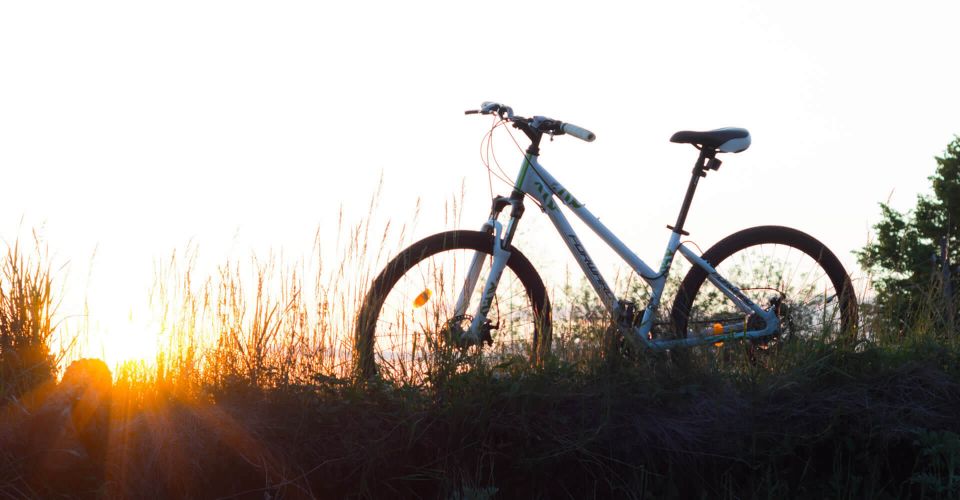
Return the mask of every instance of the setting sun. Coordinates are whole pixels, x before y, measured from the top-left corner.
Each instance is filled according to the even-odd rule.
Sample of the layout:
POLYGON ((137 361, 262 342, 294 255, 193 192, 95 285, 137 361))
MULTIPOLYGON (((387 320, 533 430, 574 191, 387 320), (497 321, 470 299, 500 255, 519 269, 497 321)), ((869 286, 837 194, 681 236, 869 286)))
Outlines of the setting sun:
POLYGON ((80 346, 80 357, 101 358, 112 370, 127 362, 142 362, 148 364, 154 363, 160 350, 161 326, 146 308, 135 310, 131 306, 124 315, 121 309, 107 309, 105 313, 100 314, 84 336, 85 345, 80 346))
POLYGON ((145 331, 134 328, 123 330, 116 330, 105 332, 99 336, 104 340, 102 349, 103 359, 109 366, 114 367, 129 361, 140 361, 151 363, 156 359, 159 349, 157 337, 145 331))

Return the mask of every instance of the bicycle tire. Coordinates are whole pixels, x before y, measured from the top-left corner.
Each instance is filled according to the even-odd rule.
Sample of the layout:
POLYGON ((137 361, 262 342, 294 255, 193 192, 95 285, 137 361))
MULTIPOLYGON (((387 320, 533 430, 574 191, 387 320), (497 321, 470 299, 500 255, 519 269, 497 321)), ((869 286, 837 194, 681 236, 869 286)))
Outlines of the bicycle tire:
MULTIPOLYGON (((809 337, 816 335, 855 340, 857 333, 857 302, 851 281, 839 259, 824 245, 812 236, 791 228, 779 226, 759 226, 740 231, 721 240, 705 252, 702 257, 762 307, 776 307, 782 323, 780 330, 773 336, 748 343, 746 351, 752 360, 758 348, 767 348, 769 340, 784 337, 809 337), (774 257, 754 263, 769 267, 758 274, 755 267, 748 270, 753 276, 743 276, 739 255, 752 258, 755 253, 774 257), (769 269, 780 265, 784 263, 781 270, 789 270, 790 274, 768 273, 769 269), (786 254, 777 258, 778 248, 787 248, 786 254), (801 283, 798 288, 792 282, 806 280, 812 285, 801 283), (798 273, 802 266, 812 266, 807 272, 798 273), (727 273, 739 269, 741 276, 732 276, 727 273), (767 293, 768 304, 757 302, 767 293), (780 293, 779 298, 770 299, 771 292, 780 293), (824 321, 819 324, 814 323, 818 315, 824 321), (793 260, 797 261, 796 267, 791 270, 793 260), (761 283, 766 280, 773 283, 761 283)), ((709 325, 711 322, 750 321, 746 314, 739 311, 706 279, 707 273, 696 265, 688 272, 678 289, 671 313, 674 336, 688 336, 692 320, 709 325), (726 306, 709 301, 722 296, 726 306)), ((683 360, 686 356, 679 352, 676 357, 683 360)))
MULTIPOLYGON (((483 232, 459 230, 440 233, 425 238, 413 244, 392 259, 372 283, 357 318, 355 336, 355 368, 359 376, 365 379, 377 376, 406 383, 423 383, 423 377, 415 376, 405 377, 381 365, 406 355, 393 352, 397 345, 411 350, 411 363, 417 363, 417 337, 422 335, 421 349, 435 341, 436 332, 424 327, 422 332, 403 331, 418 313, 419 309, 412 309, 408 317, 404 311, 389 310, 395 302, 398 308, 406 308, 412 298, 415 308, 426 308, 417 304, 419 290, 429 291, 425 296, 430 303, 433 323, 430 327, 437 328, 453 319, 442 315, 452 312, 450 290, 445 289, 444 284, 450 271, 438 257, 464 258, 461 270, 454 263, 452 283, 457 284, 457 272, 469 267, 469 259, 478 251, 488 255, 479 281, 475 288, 482 291, 495 242, 494 236, 483 232), (386 342, 390 347, 381 346, 386 342)), ((511 254, 497 290, 497 295, 488 317, 501 328, 491 334, 495 341, 507 338, 503 317, 490 318, 500 313, 503 296, 512 292, 518 281, 523 293, 518 300, 513 296, 507 296, 507 300, 524 302, 530 310, 532 324, 519 325, 526 331, 532 329, 532 338, 525 351, 532 363, 538 363, 549 350, 551 335, 551 308, 544 284, 531 263, 520 251, 511 246, 509 250, 511 254)), ((468 315, 476 310, 477 302, 472 301, 467 309, 468 315)), ((426 321, 431 319, 431 314, 425 314, 426 321)))

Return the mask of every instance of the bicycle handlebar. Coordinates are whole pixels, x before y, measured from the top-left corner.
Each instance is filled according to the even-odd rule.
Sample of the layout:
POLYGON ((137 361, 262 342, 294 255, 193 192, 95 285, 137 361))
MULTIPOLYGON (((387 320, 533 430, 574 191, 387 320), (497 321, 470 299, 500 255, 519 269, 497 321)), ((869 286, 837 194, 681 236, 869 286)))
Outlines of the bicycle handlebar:
POLYGON ((591 142, 596 139, 596 135, 590 131, 576 125, 540 116, 535 116, 531 118, 526 118, 514 115, 511 107, 495 102, 485 101, 479 110, 467 110, 464 114, 497 114, 501 119, 512 122, 516 128, 529 128, 554 135, 562 135, 567 134, 587 142, 591 142))
POLYGON ((596 135, 590 131, 578 126, 574 125, 570 123, 564 123, 561 127, 564 133, 578 138, 587 142, 591 142, 596 139, 596 135))

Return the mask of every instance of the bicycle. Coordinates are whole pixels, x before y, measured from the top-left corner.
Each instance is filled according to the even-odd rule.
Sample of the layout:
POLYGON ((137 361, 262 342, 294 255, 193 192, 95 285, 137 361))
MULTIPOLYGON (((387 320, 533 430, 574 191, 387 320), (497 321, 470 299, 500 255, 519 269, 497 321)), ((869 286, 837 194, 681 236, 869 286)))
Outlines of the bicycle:
POLYGON ((552 329, 551 305, 543 281, 528 259, 512 243, 529 197, 551 221, 601 301, 614 327, 632 348, 674 352, 685 348, 745 340, 761 348, 772 340, 788 336, 856 336, 857 304, 850 278, 836 256, 815 238, 798 230, 779 226, 759 226, 735 232, 699 255, 680 239, 690 234, 683 229, 699 180, 721 167, 720 153, 740 153, 751 145, 750 132, 741 128, 726 128, 703 132, 677 131, 670 142, 692 145, 700 151, 675 224, 666 226, 671 232, 659 269, 650 268, 538 162, 542 137, 569 135, 590 143, 596 135, 581 127, 541 116, 526 118, 515 114, 509 106, 489 101, 465 114, 493 115, 497 124, 508 124, 521 131, 530 141, 510 196, 494 196, 489 217, 479 231, 453 230, 426 237, 400 252, 373 281, 357 317, 355 345, 359 375, 367 377, 378 375, 400 380, 420 380, 415 371, 426 366, 441 346, 482 349, 497 343, 495 362, 519 357, 539 364, 550 352, 552 329), (650 286, 649 300, 642 310, 635 302, 617 297, 597 267, 561 209, 561 205, 573 213, 650 286), (657 321, 657 313, 674 258, 678 251, 692 266, 678 287, 668 321, 657 321), (499 220, 509 206, 506 225, 499 220), (672 329, 660 332, 664 322, 672 329))

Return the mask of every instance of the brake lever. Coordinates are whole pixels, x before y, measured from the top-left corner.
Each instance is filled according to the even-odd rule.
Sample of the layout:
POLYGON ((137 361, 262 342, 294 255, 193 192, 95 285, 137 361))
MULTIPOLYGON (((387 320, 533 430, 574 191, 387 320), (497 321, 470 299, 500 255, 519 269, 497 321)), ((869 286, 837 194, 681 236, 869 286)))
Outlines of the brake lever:
POLYGON ((512 108, 498 103, 490 102, 484 102, 480 110, 468 110, 464 112, 465 115, 480 114, 497 114, 501 119, 508 120, 512 120, 514 116, 512 108))

